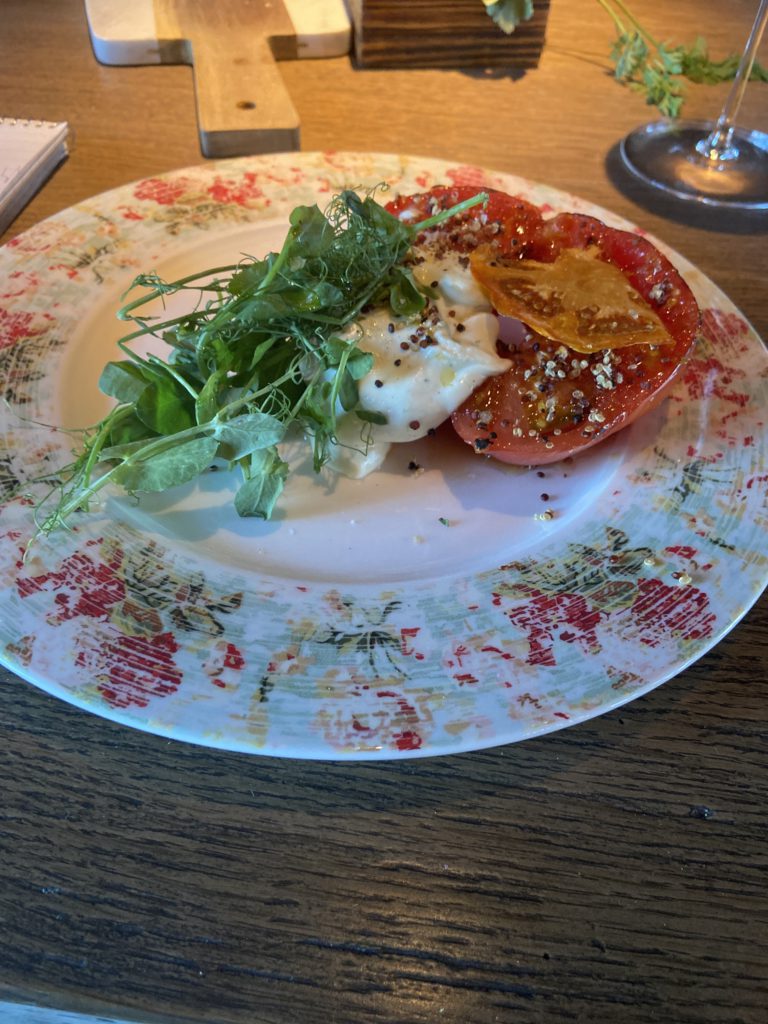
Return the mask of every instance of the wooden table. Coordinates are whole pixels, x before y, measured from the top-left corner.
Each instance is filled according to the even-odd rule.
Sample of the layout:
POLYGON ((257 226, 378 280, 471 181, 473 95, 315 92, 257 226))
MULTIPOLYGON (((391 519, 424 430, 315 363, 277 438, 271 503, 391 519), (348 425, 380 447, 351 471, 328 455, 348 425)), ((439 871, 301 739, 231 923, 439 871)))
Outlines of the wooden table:
MULTIPOLYGON (((441 759, 364 764, 285 761, 216 752, 128 730, 64 705, 0 669, 0 1019, 5 1023, 80 1020, 64 1012, 122 1020, 229 1024, 578 1022, 763 1024, 768 1018, 768 758, 768 602, 764 598, 710 654, 653 693, 595 721, 522 744, 441 759)), ((411 152, 500 168, 580 194, 640 223, 702 267, 767 338, 766 218, 681 210, 621 176, 615 145, 627 131, 653 116, 640 99, 611 82, 603 70, 612 26, 594 0, 554 0, 541 68, 531 72, 359 71, 345 58, 281 65, 301 119, 303 147, 411 152)), ((79 0, 4 0, 0 41, 0 113, 71 121, 75 134, 74 152, 7 232, 6 239, 85 197, 140 177, 200 161, 189 68, 109 68, 94 62, 79 0)), ((706 34, 715 54, 741 46, 756 4, 744 0, 676 0, 675 5, 635 0, 658 36, 706 34)), ((748 91, 743 121, 768 130, 768 86, 748 91)), ((688 112, 703 116, 719 108, 726 89, 693 87, 688 112)))

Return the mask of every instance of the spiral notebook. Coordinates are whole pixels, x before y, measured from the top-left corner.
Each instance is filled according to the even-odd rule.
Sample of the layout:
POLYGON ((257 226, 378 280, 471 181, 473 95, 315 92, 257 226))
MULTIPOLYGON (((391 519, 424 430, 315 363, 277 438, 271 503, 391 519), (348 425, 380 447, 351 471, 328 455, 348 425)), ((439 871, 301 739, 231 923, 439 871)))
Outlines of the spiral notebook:
POLYGON ((67 138, 70 131, 66 122, 35 121, 12 118, 0 118, 0 233, 6 229, 68 153, 67 138))

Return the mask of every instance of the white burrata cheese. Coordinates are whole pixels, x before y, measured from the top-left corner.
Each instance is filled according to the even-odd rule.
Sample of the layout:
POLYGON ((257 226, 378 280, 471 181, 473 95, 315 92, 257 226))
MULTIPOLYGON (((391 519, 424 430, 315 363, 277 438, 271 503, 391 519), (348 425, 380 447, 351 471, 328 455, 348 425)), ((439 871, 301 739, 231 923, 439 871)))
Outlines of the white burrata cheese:
POLYGON ((441 424, 485 379, 505 371, 511 364, 497 355, 498 320, 466 264, 457 253, 434 254, 426 251, 417 257, 412 268, 416 282, 434 294, 418 317, 396 320, 388 308, 377 308, 359 316, 359 350, 373 354, 373 368, 358 383, 361 407, 382 413, 387 419, 385 426, 362 423, 352 412, 338 418, 337 444, 333 446, 329 467, 344 475, 361 479, 382 464, 392 443, 416 440, 441 424))

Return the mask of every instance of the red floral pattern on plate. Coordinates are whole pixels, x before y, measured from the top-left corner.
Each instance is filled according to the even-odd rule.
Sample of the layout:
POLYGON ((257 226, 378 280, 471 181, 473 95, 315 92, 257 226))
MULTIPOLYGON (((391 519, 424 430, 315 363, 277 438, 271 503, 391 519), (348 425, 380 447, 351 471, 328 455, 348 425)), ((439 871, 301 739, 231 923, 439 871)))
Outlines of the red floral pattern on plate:
MULTIPOLYGON (((607 445, 608 472, 598 502, 538 526, 525 551, 501 530, 497 555, 459 573, 434 570, 402 580, 363 579, 343 586, 330 576, 296 580, 209 558, 208 537, 168 536, 161 515, 104 510, 79 519, 75 533, 39 543, 23 562, 20 556, 32 531, 31 498, 14 496, 69 452, 67 437, 39 425, 57 421, 59 366, 72 358, 84 308, 114 300, 129 274, 186 247, 207 247, 231 230, 285 217, 299 202, 326 202, 329 193, 350 184, 417 192, 443 181, 504 189, 551 209, 576 209, 631 228, 618 218, 575 197, 484 168, 397 156, 327 152, 224 161, 145 180, 75 207, 21 235, 0 252, 0 371, 12 410, 0 413, 5 448, 0 464, 6 486, 0 541, 0 655, 19 672, 58 695, 125 723, 226 748, 313 757, 402 757, 448 752, 515 740, 583 720, 646 691, 708 649, 758 595, 768 575, 764 543, 768 520, 765 412, 768 405, 768 358, 751 328, 710 281, 674 254, 704 305, 701 344, 667 406, 656 413, 652 424, 632 427, 624 444, 607 445)), ((419 511, 405 503, 398 516, 406 522, 419 511)), ((469 503, 460 512, 470 521, 479 511, 469 503)), ((436 490, 434 522, 444 513, 436 490)), ((243 553, 254 544, 245 527, 243 553)))

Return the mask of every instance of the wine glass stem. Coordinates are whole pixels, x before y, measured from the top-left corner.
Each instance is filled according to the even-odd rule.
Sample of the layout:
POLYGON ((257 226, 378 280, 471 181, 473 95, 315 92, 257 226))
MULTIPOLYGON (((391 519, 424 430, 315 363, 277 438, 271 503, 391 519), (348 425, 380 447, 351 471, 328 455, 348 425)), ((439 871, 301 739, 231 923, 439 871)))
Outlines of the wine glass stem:
POLYGON ((737 115, 742 102, 745 90, 768 18, 768 0, 761 0, 751 31, 737 69, 731 89, 713 130, 708 137, 700 142, 697 146, 699 153, 715 163, 733 158, 739 154, 731 144, 737 115))

